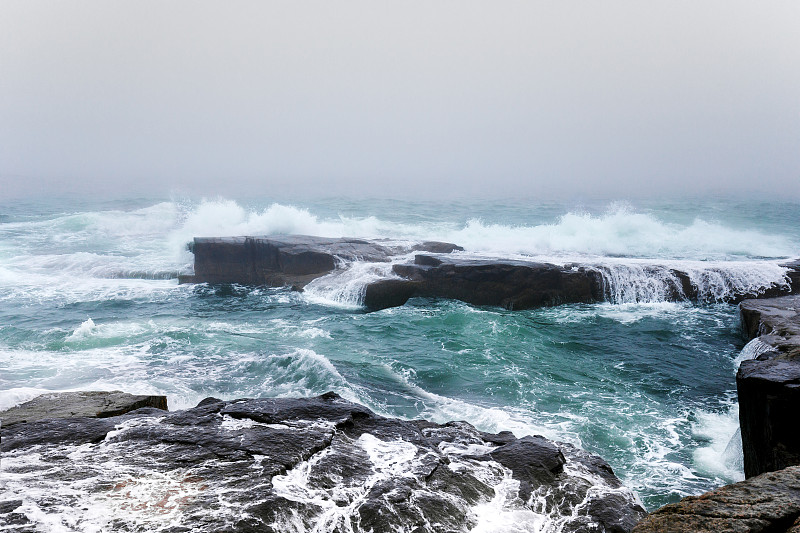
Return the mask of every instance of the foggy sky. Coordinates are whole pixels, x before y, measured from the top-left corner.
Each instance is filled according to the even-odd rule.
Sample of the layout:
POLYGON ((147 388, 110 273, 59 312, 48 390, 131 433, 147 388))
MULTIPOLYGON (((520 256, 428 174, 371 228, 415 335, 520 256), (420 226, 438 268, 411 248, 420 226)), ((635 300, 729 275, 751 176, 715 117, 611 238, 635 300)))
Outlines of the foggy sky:
POLYGON ((552 196, 580 194, 614 196, 704 192, 784 191, 781 195, 800 198, 800 2, 684 1, 566 2, 378 1, 58 1, 4 0, 0 9, 0 197, 94 191, 118 194, 188 192, 210 195, 306 194, 552 196))

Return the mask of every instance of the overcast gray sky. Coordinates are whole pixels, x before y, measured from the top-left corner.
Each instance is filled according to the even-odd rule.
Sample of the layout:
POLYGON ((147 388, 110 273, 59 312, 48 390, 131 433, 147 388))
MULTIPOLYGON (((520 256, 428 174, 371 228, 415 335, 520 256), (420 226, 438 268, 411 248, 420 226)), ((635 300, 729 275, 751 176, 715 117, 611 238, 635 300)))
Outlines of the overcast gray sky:
POLYGON ((123 194, 183 191, 217 195, 316 193, 320 194, 549 196, 584 195, 626 196, 684 192, 772 190, 800 198, 800 1, 787 1, 467 1, 201 1, 197 0, 65 1, 3 0, 0 10, 0 196, 98 190, 123 194))

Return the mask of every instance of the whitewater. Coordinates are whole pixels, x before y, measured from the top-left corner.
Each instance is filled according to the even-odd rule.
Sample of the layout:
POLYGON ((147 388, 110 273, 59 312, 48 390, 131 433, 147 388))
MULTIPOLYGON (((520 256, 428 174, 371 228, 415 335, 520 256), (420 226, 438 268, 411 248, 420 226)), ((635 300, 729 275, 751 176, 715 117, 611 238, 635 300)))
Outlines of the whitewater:
POLYGON ((630 203, 608 202, 566 203, 323 199, 304 202, 268 199, 131 199, 107 201, 70 198, 39 200, 0 200, 0 408, 8 408, 45 391, 110 390, 166 395, 171 409, 189 408, 209 395, 220 398, 313 396, 332 390, 385 416, 468 421, 483 431, 534 434, 577 445, 606 459, 648 509, 743 478, 735 384, 738 362, 757 353, 758 346, 744 346, 732 294, 786 284, 784 261, 800 257, 800 203, 697 199, 630 203), (350 263, 334 274, 314 281, 301 293, 282 288, 177 284, 177 276, 192 272, 192 256, 187 247, 193 237, 281 234, 382 239, 397 246, 432 240, 452 242, 464 247, 461 257, 530 260, 591 266, 605 276, 606 302, 520 311, 474 306, 455 301, 414 299, 402 307, 367 314, 358 303, 365 283, 391 275, 391 264, 350 263), (666 301, 672 268, 688 273, 699 301, 666 301))

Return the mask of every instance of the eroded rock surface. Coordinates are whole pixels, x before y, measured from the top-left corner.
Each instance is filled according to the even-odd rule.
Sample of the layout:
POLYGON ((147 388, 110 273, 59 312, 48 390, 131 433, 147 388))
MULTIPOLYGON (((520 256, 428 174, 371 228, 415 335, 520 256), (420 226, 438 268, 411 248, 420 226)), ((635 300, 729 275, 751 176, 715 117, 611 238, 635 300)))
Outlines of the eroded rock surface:
POLYGON ((16 531, 36 531, 48 523, 80 530, 278 532, 294 531, 357 532, 412 531, 416 533, 466 532, 497 519, 513 520, 520 531, 627 532, 645 513, 603 460, 566 444, 554 443, 540 437, 516 438, 508 432, 495 435, 480 432, 464 421, 439 425, 424 421, 406 421, 378 416, 368 409, 329 393, 315 398, 296 399, 206 400, 193 409, 171 413, 145 408, 117 417, 60 419, 17 424, 2 430, 4 485, 0 490, 0 523, 16 531))
POLYGON ((800 530, 800 467, 795 466, 778 471, 763 474, 741 482, 723 487, 699 496, 687 497, 676 503, 665 506, 649 515, 633 529, 635 533, 684 533, 689 532, 706 533, 795 533, 800 530))

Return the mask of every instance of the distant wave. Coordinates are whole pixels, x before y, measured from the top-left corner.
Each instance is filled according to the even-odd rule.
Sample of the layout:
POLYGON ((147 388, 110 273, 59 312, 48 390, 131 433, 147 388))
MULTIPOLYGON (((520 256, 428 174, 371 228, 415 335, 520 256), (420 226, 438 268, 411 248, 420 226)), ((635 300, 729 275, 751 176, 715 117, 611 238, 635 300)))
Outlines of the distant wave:
POLYGON ((784 236, 768 235, 755 230, 739 230, 697 218, 689 225, 667 223, 650 214, 637 213, 627 206, 613 203, 603 215, 569 212, 550 224, 536 225, 516 225, 488 224, 479 219, 469 219, 459 226, 446 222, 435 224, 400 224, 373 217, 344 217, 321 219, 306 209, 275 203, 261 211, 248 210, 231 200, 202 201, 188 213, 182 226, 178 231, 183 237, 286 234, 306 234, 330 237, 388 238, 414 240, 448 240, 465 247, 468 251, 504 254, 548 255, 581 254, 599 256, 707 260, 786 258, 797 254, 797 244, 784 236))
MULTIPOLYGON (((439 240, 454 242, 466 248, 466 254, 478 257, 520 257, 563 263, 572 261, 597 264, 654 260, 662 263, 678 261, 704 262, 698 268, 706 269, 716 262, 747 261, 776 261, 798 255, 800 245, 787 235, 766 234, 756 229, 742 230, 698 218, 684 225, 661 221, 656 215, 639 213, 628 207, 615 204, 599 215, 569 211, 549 223, 532 225, 489 223, 477 218, 455 221, 450 217, 423 223, 410 211, 403 221, 403 213, 392 213, 392 220, 373 216, 320 216, 306 208, 274 203, 262 209, 248 209, 232 200, 218 199, 195 202, 169 201, 130 211, 114 210, 64 214, 31 221, 0 223, 0 271, 19 282, 33 275, 100 278, 173 279, 179 272, 191 269, 192 257, 185 246, 194 237, 285 234, 305 234, 330 237, 386 238, 404 242, 439 240)), ((502 220, 504 213, 498 212, 497 219, 502 220)))

